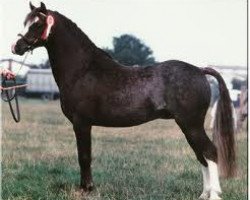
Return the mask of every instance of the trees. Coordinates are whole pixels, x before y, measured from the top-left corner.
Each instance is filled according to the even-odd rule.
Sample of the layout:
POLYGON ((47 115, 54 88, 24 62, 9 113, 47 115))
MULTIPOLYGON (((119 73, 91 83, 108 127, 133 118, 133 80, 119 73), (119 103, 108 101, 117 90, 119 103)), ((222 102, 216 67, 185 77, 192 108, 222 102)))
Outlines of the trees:
POLYGON ((152 54, 154 52, 139 39, 132 35, 126 34, 124 34, 119 37, 114 37, 113 40, 113 49, 107 49, 109 48, 103 49, 107 52, 116 60, 120 63, 126 65, 142 65, 142 66, 154 64, 155 63, 155 59, 152 54))
POLYGON ((247 80, 242 80, 235 78, 233 78, 232 82, 231 82, 233 86, 233 89, 240 90, 241 90, 241 89, 243 85, 247 85, 247 80))

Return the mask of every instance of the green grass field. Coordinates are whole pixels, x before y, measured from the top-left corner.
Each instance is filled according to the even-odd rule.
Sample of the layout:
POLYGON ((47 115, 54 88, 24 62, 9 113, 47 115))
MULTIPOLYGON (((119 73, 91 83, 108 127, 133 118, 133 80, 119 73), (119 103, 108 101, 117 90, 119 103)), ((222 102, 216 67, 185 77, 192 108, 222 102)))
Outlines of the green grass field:
MULTIPOLYGON (((94 127, 92 132, 93 150, 93 160, 92 164, 93 176, 96 188, 94 192, 88 195, 82 196, 78 188, 80 176, 77 159, 75 139, 70 122, 63 116, 58 102, 44 102, 37 100, 24 100, 20 102, 22 118, 18 125, 12 120, 7 104, 3 103, 2 111, 3 115, 2 154, 2 199, 7 200, 72 200, 88 199, 137 200, 143 199, 153 200, 157 199, 178 200, 193 200, 198 198, 202 191, 202 178, 200 166, 193 153, 180 130, 173 120, 157 120, 140 126, 129 128, 112 128, 94 127)), ((224 200, 247 200, 247 134, 243 132, 237 135, 238 161, 238 174, 236 178, 221 181, 224 200)))

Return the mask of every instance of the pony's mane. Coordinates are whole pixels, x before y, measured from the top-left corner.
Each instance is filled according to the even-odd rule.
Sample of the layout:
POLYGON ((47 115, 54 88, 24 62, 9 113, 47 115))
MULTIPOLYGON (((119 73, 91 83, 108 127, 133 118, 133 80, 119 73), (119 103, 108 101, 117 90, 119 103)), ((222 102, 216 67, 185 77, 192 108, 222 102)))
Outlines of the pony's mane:
POLYGON ((79 41, 80 42, 82 47, 86 49, 86 48, 91 51, 91 50, 99 55, 101 55, 112 59, 112 57, 105 51, 97 47, 89 38, 74 22, 65 16, 60 13, 56 11, 54 11, 54 15, 55 13, 60 19, 71 34, 75 36, 79 41))

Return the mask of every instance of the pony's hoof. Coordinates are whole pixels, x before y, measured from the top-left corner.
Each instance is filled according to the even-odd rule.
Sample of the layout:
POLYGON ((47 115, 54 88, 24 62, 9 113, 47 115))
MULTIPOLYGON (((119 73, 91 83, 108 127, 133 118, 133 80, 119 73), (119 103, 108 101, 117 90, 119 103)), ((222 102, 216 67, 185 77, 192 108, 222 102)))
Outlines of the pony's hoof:
POLYGON ((200 195, 199 200, 208 200, 209 198, 209 192, 204 192, 200 195))
POLYGON ((211 197, 207 200, 222 200, 222 198, 218 196, 216 197, 211 197))
POLYGON ((209 200, 222 200, 222 199, 218 194, 217 192, 211 191, 210 195, 209 200))
POLYGON ((88 184, 86 184, 81 186, 81 189, 83 193, 88 193, 94 190, 95 188, 93 183, 92 182, 88 184))

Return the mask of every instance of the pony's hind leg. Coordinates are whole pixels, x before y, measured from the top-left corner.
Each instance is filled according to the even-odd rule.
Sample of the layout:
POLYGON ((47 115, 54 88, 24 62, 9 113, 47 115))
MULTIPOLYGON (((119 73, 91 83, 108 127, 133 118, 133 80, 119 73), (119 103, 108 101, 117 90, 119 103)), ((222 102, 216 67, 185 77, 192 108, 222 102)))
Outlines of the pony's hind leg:
POLYGON ((217 167, 217 163, 212 161, 208 159, 206 159, 207 163, 207 167, 203 166, 202 166, 203 184, 203 191, 199 198, 200 199, 209 199, 214 200, 221 199, 219 196, 220 192, 221 194, 221 189, 219 181, 218 171, 217 167))
POLYGON ((210 186, 209 197, 210 200, 214 200, 221 199, 219 196, 219 195, 221 192, 221 187, 220 187, 218 171, 217 163, 211 160, 207 159, 206 160, 208 164, 207 171, 208 171, 209 179, 210 186))
POLYGON ((219 181, 217 165, 217 153, 216 148, 212 142, 210 140, 206 134, 204 129, 203 126, 195 126, 189 127, 189 126, 182 123, 177 122, 180 127, 185 135, 188 142, 194 151, 196 155, 197 158, 202 165, 203 183, 203 191, 201 195, 200 194, 200 199, 204 199, 215 200, 221 199, 219 196, 220 192, 221 194, 221 189, 219 181))

